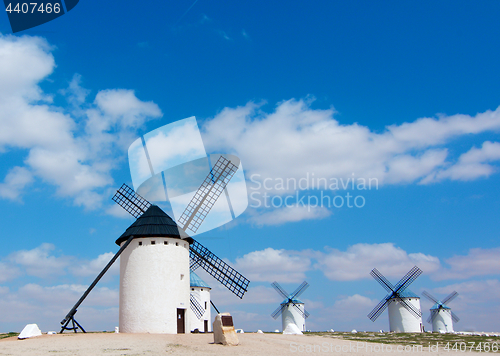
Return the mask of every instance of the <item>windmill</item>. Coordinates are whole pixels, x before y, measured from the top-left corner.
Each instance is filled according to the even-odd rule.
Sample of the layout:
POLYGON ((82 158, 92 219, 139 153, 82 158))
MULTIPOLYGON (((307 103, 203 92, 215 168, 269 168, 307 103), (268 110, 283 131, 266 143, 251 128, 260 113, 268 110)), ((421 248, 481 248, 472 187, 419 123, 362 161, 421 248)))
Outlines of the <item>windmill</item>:
POLYGON ((184 333, 189 322, 189 314, 185 313, 188 302, 196 316, 203 315, 206 309, 190 297, 189 288, 189 273, 200 267, 241 299, 247 290, 250 281, 194 239, 187 235, 186 229, 196 232, 199 227, 238 168, 227 159, 221 156, 199 188, 183 214, 181 226, 177 225, 170 217, 157 206, 150 203, 124 183, 112 199, 137 219, 116 241, 120 248, 110 261, 62 321, 61 333, 65 330, 84 330, 74 317, 77 309, 102 277, 121 254, 120 267, 120 330, 124 332, 184 333), (138 240, 128 249, 134 239, 138 240))
POLYGON ((373 269, 370 274, 374 279, 378 281, 389 294, 368 314, 368 318, 374 322, 388 306, 390 332, 422 332, 422 323, 420 305, 420 298, 408 289, 408 286, 423 272, 415 265, 394 287, 377 269, 373 269))
POLYGON ((276 320, 280 314, 282 317, 282 323, 283 333, 300 333, 305 330, 305 320, 310 314, 305 310, 303 302, 297 298, 308 288, 308 284, 305 280, 293 293, 288 294, 276 281, 272 283, 273 288, 285 299, 271 315, 276 320))
POLYGON ((422 294, 431 301, 435 304, 431 307, 430 311, 430 315, 427 320, 428 324, 432 322, 433 332, 439 332, 443 333, 450 332, 454 332, 453 324, 460 320, 451 310, 446 304, 450 302, 458 296, 458 292, 454 291, 449 295, 441 301, 432 296, 429 292, 423 291, 422 294))
POLYGON ((211 332, 211 314, 210 305, 211 301, 210 296, 211 287, 205 282, 193 271, 190 272, 190 284, 191 292, 190 290, 191 312, 190 330, 193 331, 197 329, 200 332, 211 332))

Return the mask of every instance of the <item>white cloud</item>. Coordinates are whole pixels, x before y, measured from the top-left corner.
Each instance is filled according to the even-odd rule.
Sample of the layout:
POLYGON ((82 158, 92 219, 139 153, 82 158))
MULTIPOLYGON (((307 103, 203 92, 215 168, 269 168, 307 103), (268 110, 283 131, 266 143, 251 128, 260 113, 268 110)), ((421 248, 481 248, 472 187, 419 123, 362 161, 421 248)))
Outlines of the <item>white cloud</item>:
POLYGON ((10 169, 4 180, 4 183, 0 183, 0 197, 12 200, 19 201, 21 193, 26 186, 33 182, 33 175, 29 170, 24 167, 14 167, 10 169))
POLYGON ((500 129, 500 111, 498 107, 496 111, 488 111, 478 114, 474 117, 460 114, 450 116, 440 115, 438 119, 430 118, 421 118, 412 123, 406 123, 399 125, 392 125, 387 127, 388 131, 395 140, 400 143, 409 148, 413 148, 424 147, 446 143, 449 139, 463 135, 472 134, 476 134, 487 131, 496 130, 500 129))
POLYGON ((162 114, 158 106, 152 102, 143 102, 137 98, 133 90, 115 89, 103 90, 97 93, 94 103, 101 111, 103 115, 99 121, 95 120, 89 121, 89 125, 93 130, 106 131, 114 125, 118 125, 122 127, 130 127, 135 128, 139 127, 150 117, 160 117, 162 114))
MULTIPOLYGON (((3 323, 13 329, 1 331, 21 330, 25 324, 36 322, 43 331, 53 330, 59 326, 59 322, 63 319, 88 287, 84 285, 68 284, 49 286, 45 286, 32 283, 21 286, 18 290, 12 290, 0 299, 0 311, 3 323)), ((75 317, 87 331, 108 329, 112 331, 118 320, 118 290, 105 287, 96 287, 84 301, 75 317)))
POLYGON ((20 96, 31 99, 41 99, 41 90, 35 85, 41 80, 52 73, 55 63, 53 56, 50 52, 51 48, 45 40, 39 37, 22 36, 22 37, 0 35, 0 91, 2 99, 6 99, 14 96, 20 96))
MULTIPOLYGON (((497 302, 500 297, 500 281, 496 279, 490 279, 486 280, 476 280, 442 286, 431 290, 431 294, 439 299, 443 298, 453 291, 457 291, 459 294, 457 298, 450 302, 448 306, 452 308, 453 312, 460 318, 460 321, 454 325, 455 330, 471 330, 493 332, 498 332, 498 320, 494 316, 500 314, 500 307, 497 302)), ((433 303, 422 297, 422 310, 427 318, 429 314, 428 310, 433 303)))
MULTIPOLYGON (((114 253, 110 252, 101 254, 94 259, 82 259, 75 256, 68 256, 62 255, 58 256, 54 255, 55 249, 55 245, 48 243, 43 243, 39 246, 30 250, 20 250, 12 253, 0 261, 0 282, 14 279, 24 274, 41 278, 46 279, 56 275, 64 275, 68 274, 75 277, 96 277, 113 257, 114 253)), ((119 258, 110 268, 107 272, 106 277, 119 275, 119 258)))
POLYGON ((116 204, 113 205, 109 206, 106 210, 106 214, 120 218, 126 219, 130 219, 131 223, 136 219, 132 220, 130 213, 129 213, 120 206, 116 204))
POLYGON ((460 294, 457 298, 460 303, 459 309, 465 308, 469 305, 479 304, 482 305, 489 302, 498 300, 500 297, 500 281, 495 279, 488 280, 477 280, 448 285, 443 287, 433 289, 434 292, 446 295, 452 291, 456 291, 460 294))
POLYGON ((425 183, 445 179, 468 181, 483 177, 488 177, 496 171, 496 167, 488 163, 500 160, 500 143, 487 141, 483 143, 482 148, 472 148, 467 152, 463 154, 459 157, 458 162, 445 169, 439 171, 427 179, 425 183))
POLYGON ((433 279, 437 280, 456 279, 465 279, 477 276, 496 275, 500 273, 500 248, 485 249, 477 248, 469 249, 468 255, 456 255, 444 261, 449 265, 449 268, 443 268, 433 275, 433 279))
POLYGON ((61 94, 66 96, 68 102, 74 106, 75 108, 79 108, 85 101, 88 95, 90 94, 90 90, 86 89, 81 86, 82 79, 81 74, 74 74, 72 79, 69 83, 68 88, 59 90, 61 94))
POLYGON ((279 281, 280 283, 297 282, 305 280, 305 272, 311 268, 311 263, 309 258, 305 257, 294 251, 280 250, 276 250, 272 248, 267 248, 264 250, 251 252, 236 260, 234 267, 252 281, 263 281, 270 282, 279 281))
MULTIPOLYGON (((96 277, 103 269, 109 262, 113 257, 115 253, 110 252, 99 255, 96 259, 88 261, 80 261, 77 265, 70 267, 72 274, 76 276, 85 276, 96 277)), ((119 275, 119 258, 115 262, 106 273, 106 275, 119 275)))
POLYGON ((426 150, 421 156, 417 157, 407 154, 399 156, 396 156, 388 162, 388 169, 387 184, 392 182, 397 183, 413 182, 421 177, 431 173, 437 167, 444 165, 447 154, 447 150, 426 150))
POLYGON ((16 266, 12 266, 6 263, 0 262, 0 283, 15 279, 20 274, 20 270, 16 266))
POLYGON ((408 253, 400 248, 391 243, 373 244, 364 244, 360 243, 349 247, 346 251, 342 251, 331 248, 325 248, 326 252, 316 252, 315 255, 317 262, 314 266, 322 271, 329 280, 346 281, 370 278, 369 272, 375 267, 384 275, 390 277, 403 277, 414 265, 418 265, 425 273, 431 273, 438 270, 440 266, 439 258, 433 256, 420 253, 408 253))
POLYGON ((290 250, 267 248, 263 250, 253 251, 235 260, 234 267, 252 281, 259 282, 268 282, 291 283, 302 282, 306 276, 306 272, 315 269, 321 270, 328 279, 336 281, 351 281, 370 278, 370 271, 375 267, 386 276, 400 278, 406 274, 415 264, 426 274, 438 275, 441 271, 440 261, 437 257, 420 253, 409 253, 391 243, 373 244, 366 244, 360 243, 349 247, 344 251, 325 246, 324 251, 310 250, 294 251, 290 250))
POLYGON ((56 187, 59 196, 72 198, 75 204, 92 209, 100 206, 104 189, 114 183, 111 174, 118 161, 124 160, 126 147, 133 141, 136 130, 146 121, 163 115, 156 104, 139 100, 133 91, 121 89, 105 90, 98 92, 92 104, 84 104, 89 91, 80 86, 81 79, 80 75, 75 75, 67 88, 60 91, 71 105, 67 110, 53 104, 53 98, 42 91, 39 84, 51 74, 56 66, 49 44, 43 39, 28 36, 18 37, 0 35, 0 127, 0 153, 8 155, 10 150, 26 150, 27 156, 24 161, 25 166, 16 166, 11 169, 0 186, 0 197, 20 201, 25 188, 37 178, 56 187))
MULTIPOLYGON (((273 288, 260 285, 258 286, 250 286, 242 299, 236 297, 224 287, 217 282, 214 281, 211 286, 212 287, 211 294, 211 299, 218 305, 231 305, 254 304, 268 304, 272 302, 280 303, 282 300, 273 288)), ((210 281, 207 276, 204 276, 204 280, 210 281)))
POLYGON ((44 278, 51 275, 64 274, 64 270, 68 265, 71 260, 67 257, 58 257, 50 255, 50 252, 56 249, 54 245, 47 243, 43 243, 38 247, 31 250, 21 250, 10 254, 8 259, 17 265, 24 268, 27 274, 30 275, 44 278))
MULTIPOLYGON (((262 104, 248 103, 243 107, 226 108, 202 126, 203 137, 207 151, 233 153, 242 159, 248 178, 255 174, 262 183, 266 179, 300 179, 313 174, 318 179, 347 179, 353 176, 366 179, 376 179, 380 185, 422 183, 444 179, 457 180, 472 179, 493 173, 493 166, 481 162, 498 160, 497 144, 485 143, 480 153, 472 152, 463 155, 454 169, 454 160, 449 157, 450 147, 442 147, 462 136, 500 130, 500 108, 473 116, 463 115, 441 116, 437 118, 425 118, 404 124, 387 126, 385 131, 379 133, 357 124, 343 125, 335 118, 336 112, 333 108, 327 110, 311 109, 312 100, 288 100, 278 104, 273 112, 264 112, 261 108, 262 104), (467 163, 468 177, 458 171, 467 163)), ((290 189, 271 189, 267 193, 279 195, 290 194, 290 189)), ((271 209, 261 209, 259 216, 262 223, 268 220, 265 216, 271 209)))
POLYGON ((342 299, 337 300, 334 304, 334 309, 338 312, 336 313, 343 312, 345 317, 354 310, 365 309, 375 306, 378 301, 374 300, 358 294, 355 294, 351 296, 347 296, 342 299))
MULTIPOLYGON (((308 328, 313 328, 313 330, 321 330, 333 328, 335 330, 352 330, 353 328, 359 330, 373 330, 374 325, 367 317, 368 312, 378 303, 378 300, 371 299, 359 294, 352 295, 343 295, 338 297, 333 304, 321 309, 321 311, 312 309, 306 303, 306 308, 312 311, 311 316, 307 322, 308 328)), ((384 321, 380 322, 376 321, 381 325, 387 323, 384 321)))
POLYGON ((294 205, 295 206, 276 208, 276 209, 266 213, 258 213, 250 218, 250 221, 258 225, 281 225, 290 222, 295 222, 303 220, 313 220, 325 218, 332 214, 327 208, 323 207, 300 206, 294 205))

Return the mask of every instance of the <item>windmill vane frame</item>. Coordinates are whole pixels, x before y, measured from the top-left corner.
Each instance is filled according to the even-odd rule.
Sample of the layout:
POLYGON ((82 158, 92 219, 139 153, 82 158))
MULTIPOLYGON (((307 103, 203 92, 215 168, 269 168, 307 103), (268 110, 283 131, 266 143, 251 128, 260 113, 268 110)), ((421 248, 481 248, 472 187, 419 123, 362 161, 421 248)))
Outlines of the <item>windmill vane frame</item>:
POLYGON ((295 307, 300 314, 304 317, 304 319, 308 318, 310 315, 306 310, 302 310, 293 300, 302 294, 310 285, 305 281, 292 293, 287 293, 276 281, 271 284, 273 287, 287 302, 282 302, 280 305, 271 315, 276 320, 280 314, 281 315, 286 307, 291 304, 295 307))
MULTIPOLYGON (((196 232, 239 167, 221 155, 197 191, 181 216, 184 222, 181 228, 185 231, 184 227, 196 232)), ((191 237, 186 235, 186 239, 189 243, 190 270, 193 271, 200 267, 241 299, 247 290, 250 281, 226 263, 207 248, 191 237)), ((112 200, 137 219, 153 205, 124 183, 112 198, 112 200)), ((61 334, 65 330, 72 330, 76 333, 79 328, 85 333, 84 329, 74 318, 78 308, 102 277, 136 236, 131 235, 104 268, 61 322, 61 334), (71 321, 72 327, 68 326, 71 321)), ((203 313, 204 309, 191 294, 190 296, 191 309, 199 319, 203 313)), ((214 303, 210 301, 215 310, 219 312, 214 303)))
POLYGON ((196 297, 194 297, 191 293, 190 296, 190 305, 191 309, 194 313, 197 318, 200 319, 203 315, 205 311, 205 310, 199 303, 196 297))
POLYGON ((420 310, 417 309, 411 304, 405 301, 401 295, 416 278, 422 274, 422 270, 415 265, 394 287, 375 267, 370 273, 370 274, 386 291, 390 293, 380 301, 368 315, 368 318, 374 322, 383 312, 387 307, 391 300, 394 299, 403 305, 404 308, 417 318, 420 318, 422 314, 420 310))
POLYGON ((229 160, 222 156, 220 157, 210 172, 202 183, 178 220, 178 224, 185 230, 190 230, 195 234, 211 209, 218 199, 233 176, 239 168, 229 160))
POLYGON ((451 310, 446 304, 449 303, 453 300, 459 295, 458 292, 454 291, 441 301, 436 298, 426 291, 423 291, 422 294, 428 299, 433 302, 437 305, 437 309, 431 309, 431 313, 426 322, 431 323, 436 317, 441 309, 450 309, 451 318, 452 318, 454 322, 459 322, 460 318, 453 312, 451 310))

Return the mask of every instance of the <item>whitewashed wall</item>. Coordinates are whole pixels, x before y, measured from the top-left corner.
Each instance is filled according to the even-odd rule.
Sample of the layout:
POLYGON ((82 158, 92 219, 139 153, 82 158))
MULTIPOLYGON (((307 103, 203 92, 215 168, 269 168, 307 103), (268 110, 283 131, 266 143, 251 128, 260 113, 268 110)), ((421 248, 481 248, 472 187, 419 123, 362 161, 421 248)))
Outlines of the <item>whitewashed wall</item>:
POLYGON ((160 333, 177 334, 177 308, 185 309, 185 332, 190 333, 190 307, 189 294, 190 290, 189 245, 186 241, 175 238, 157 237, 159 238, 135 238, 120 256, 120 285, 119 324, 120 332, 129 333, 160 333))

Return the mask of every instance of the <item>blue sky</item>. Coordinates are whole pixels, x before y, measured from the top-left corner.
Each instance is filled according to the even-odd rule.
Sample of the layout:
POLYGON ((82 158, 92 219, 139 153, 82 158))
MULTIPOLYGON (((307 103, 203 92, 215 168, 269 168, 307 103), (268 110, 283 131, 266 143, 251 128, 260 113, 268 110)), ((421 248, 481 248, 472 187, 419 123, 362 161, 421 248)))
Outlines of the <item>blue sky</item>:
MULTIPOLYGON (((291 292, 305 279, 312 285, 302 296, 311 315, 306 326, 314 330, 370 330, 389 329, 386 313, 373 323, 365 316, 384 295, 381 287, 368 274, 375 266, 394 283, 416 263, 425 272, 410 288, 419 295, 424 289, 441 298, 456 290, 461 294, 450 305, 461 320, 454 329, 499 331, 500 303, 498 224, 499 203, 500 117, 498 3, 454 1, 424 2, 241 1, 228 4, 198 0, 186 14, 194 1, 151 1, 148 6, 124 0, 119 6, 90 0, 82 1, 71 12, 51 22, 13 35, 6 14, 0 16, 0 214, 3 223, 0 261, 0 331, 21 330, 26 323, 36 322, 44 331, 53 330, 117 248, 113 241, 133 222, 114 206, 111 197, 122 182, 131 183, 126 149, 137 137, 166 124, 196 115, 207 153, 232 153, 241 158, 250 192, 262 198, 265 191, 257 189, 255 181, 317 177, 328 179, 377 179, 378 190, 272 189, 266 192, 277 200, 288 195, 344 197, 347 193, 365 198, 363 207, 250 207, 232 223, 199 236, 200 242, 228 261, 253 282, 242 302, 218 286, 215 280, 200 274, 214 288, 213 298, 218 308, 233 313, 237 326, 248 330, 281 328, 269 315, 281 300, 269 284, 276 280, 291 292)), ((118 323, 118 270, 114 267, 78 311, 77 318, 89 330, 112 330, 118 323)), ((421 299, 425 320, 431 303, 421 299)))

